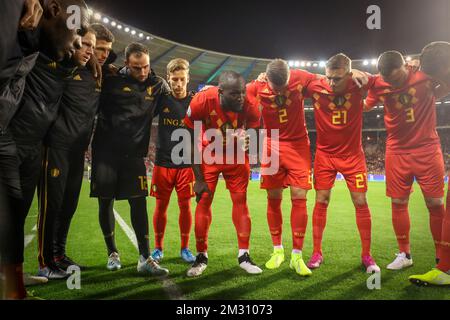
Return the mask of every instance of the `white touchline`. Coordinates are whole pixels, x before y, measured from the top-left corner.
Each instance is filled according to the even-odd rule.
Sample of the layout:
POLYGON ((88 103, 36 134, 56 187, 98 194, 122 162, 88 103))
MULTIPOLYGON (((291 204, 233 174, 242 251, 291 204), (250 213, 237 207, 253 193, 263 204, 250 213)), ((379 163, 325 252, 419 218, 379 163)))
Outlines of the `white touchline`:
MULTIPOLYGON (((167 277, 158 279, 161 280, 163 288, 171 300, 186 300, 186 299, 178 286, 170 279, 170 278, 167 277)), ((134 232, 127 224, 116 210, 114 208, 114 215, 116 220, 136 249, 137 251, 138 247, 137 240, 134 232)))
MULTIPOLYGON (((24 240, 24 247, 26 248, 33 240, 35 236, 35 233, 29 235, 25 235, 24 240)), ((32 229, 32 231, 36 231, 37 229, 37 225, 35 225, 32 229)))

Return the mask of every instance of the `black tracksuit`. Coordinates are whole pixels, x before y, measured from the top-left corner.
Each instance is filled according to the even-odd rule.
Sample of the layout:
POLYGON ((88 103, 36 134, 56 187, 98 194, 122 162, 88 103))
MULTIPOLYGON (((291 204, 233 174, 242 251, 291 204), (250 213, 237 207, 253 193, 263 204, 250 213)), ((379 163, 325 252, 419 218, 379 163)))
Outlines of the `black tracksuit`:
POLYGON ((44 165, 40 183, 41 189, 46 192, 39 192, 40 204, 38 231, 40 244, 39 260, 41 267, 48 265, 54 258, 61 258, 65 256, 65 246, 71 220, 76 210, 81 189, 84 170, 84 157, 90 141, 98 106, 98 101, 101 89, 97 87, 96 81, 90 71, 86 67, 81 67, 69 78, 65 80, 65 85, 58 116, 47 134, 44 144, 44 165))

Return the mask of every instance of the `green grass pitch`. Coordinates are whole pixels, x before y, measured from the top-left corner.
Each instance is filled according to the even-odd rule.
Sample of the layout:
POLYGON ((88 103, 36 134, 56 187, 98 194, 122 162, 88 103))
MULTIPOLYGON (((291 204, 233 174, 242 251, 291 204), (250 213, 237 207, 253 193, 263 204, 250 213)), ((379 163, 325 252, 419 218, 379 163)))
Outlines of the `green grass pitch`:
MULTIPOLYGON (((237 265, 237 240, 231 217, 231 202, 222 180, 218 187, 213 204, 213 220, 209 235, 209 265, 202 278, 190 279, 185 276, 188 266, 179 257, 180 246, 176 195, 172 194, 165 240, 165 255, 162 265, 170 270, 169 279, 175 283, 186 299, 394 299, 450 299, 450 289, 443 287, 418 288, 407 281, 408 275, 424 273, 434 266, 434 248, 429 227, 429 218, 420 190, 417 185, 410 201, 412 255, 415 263, 413 267, 399 272, 385 270, 386 265, 392 261, 396 252, 396 243, 391 221, 390 203, 385 194, 385 185, 381 183, 370 183, 368 197, 372 215, 372 253, 381 268, 381 290, 368 290, 366 284, 367 276, 360 263, 360 242, 356 226, 354 209, 344 182, 338 182, 333 190, 323 245, 325 263, 308 278, 299 277, 289 266, 291 243, 289 220, 291 206, 288 191, 285 191, 283 204, 284 222, 283 243, 287 254, 286 260, 278 270, 264 270, 263 275, 253 276, 247 275, 237 265)), ((78 210, 73 220, 68 241, 68 255, 78 262, 88 267, 81 275, 81 290, 68 290, 65 281, 53 281, 43 286, 27 288, 36 295, 45 299, 169 299, 161 280, 136 274, 137 251, 118 224, 116 224, 116 235, 123 266, 122 270, 115 272, 106 271, 106 251, 98 221, 97 201, 88 197, 89 184, 84 182, 78 210)), ((252 219, 251 255, 254 261, 262 267, 272 251, 271 241, 266 218, 266 195, 259 187, 259 182, 249 182, 248 202, 252 219)), ((314 201, 314 191, 308 194, 308 207, 309 219, 304 251, 305 261, 310 257, 312 249, 312 212, 314 201)), ((26 249, 25 271, 29 273, 37 273, 37 243, 36 236, 26 249)), ((36 225, 37 208, 35 203, 27 219, 26 234, 33 234, 32 228, 36 225)), ((126 202, 116 202, 115 208, 130 226, 129 207, 126 202)), ((155 202, 154 198, 149 198, 148 204, 150 224, 155 202)), ((190 247, 195 254, 195 240, 192 230, 190 247)), ((153 248, 153 231, 151 231, 151 245, 153 248)))

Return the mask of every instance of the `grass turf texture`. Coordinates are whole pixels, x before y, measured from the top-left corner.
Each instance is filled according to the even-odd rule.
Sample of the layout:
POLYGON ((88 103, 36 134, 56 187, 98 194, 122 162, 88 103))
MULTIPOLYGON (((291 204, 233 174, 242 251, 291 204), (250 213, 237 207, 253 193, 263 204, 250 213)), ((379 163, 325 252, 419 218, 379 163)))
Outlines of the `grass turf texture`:
MULTIPOLYGON (((291 205, 288 190, 284 195, 283 207, 284 227, 283 242, 287 259, 278 270, 267 270, 264 266, 272 251, 272 246, 266 218, 266 193, 259 189, 259 182, 249 182, 248 202, 252 219, 251 255, 253 260, 264 269, 263 275, 249 276, 238 266, 236 233, 231 219, 231 200, 223 182, 220 180, 213 204, 213 217, 209 237, 209 265, 202 277, 194 279, 184 276, 189 266, 179 258, 180 245, 176 196, 174 193, 168 211, 168 223, 166 231, 163 266, 170 270, 170 279, 177 284, 186 299, 414 299, 450 299, 449 287, 433 287, 421 288, 411 285, 407 279, 409 275, 427 272, 434 266, 434 248, 429 227, 429 216, 418 185, 410 199, 411 238, 414 267, 398 272, 389 271, 384 268, 394 259, 397 248, 391 221, 391 212, 389 199, 385 197, 385 185, 381 183, 370 183, 368 197, 372 215, 372 253, 381 268, 381 290, 368 290, 366 286, 367 275, 360 264, 360 241, 356 225, 354 209, 345 183, 337 182, 333 191, 328 213, 328 219, 323 241, 324 264, 309 278, 302 278, 289 268, 290 253, 292 248, 289 218, 291 205)), ((107 254, 98 221, 97 200, 89 198, 89 184, 85 181, 81 195, 78 210, 73 220, 68 241, 68 255, 81 264, 89 267, 81 275, 81 290, 68 290, 65 281, 51 281, 46 285, 27 288, 36 295, 45 299, 169 299, 160 281, 154 278, 138 275, 136 271, 137 251, 116 222, 116 239, 122 262, 122 270, 114 272, 106 271, 107 254)), ((309 259, 312 249, 312 213, 314 202, 314 191, 308 194, 308 207, 309 219, 304 251, 305 262, 309 259)), ((37 270, 37 241, 35 237, 26 249, 25 271, 34 274, 37 270)), ((129 207, 126 201, 116 202, 115 208, 130 227, 129 207)), ((27 220, 26 234, 33 234, 32 229, 36 222, 37 207, 35 202, 27 220)), ((153 250, 153 233, 151 219, 155 203, 154 197, 148 199, 151 245, 153 250)), ((192 230, 190 246, 195 255, 195 238, 192 230)), ((195 203, 193 199, 193 214, 195 209, 195 203)))

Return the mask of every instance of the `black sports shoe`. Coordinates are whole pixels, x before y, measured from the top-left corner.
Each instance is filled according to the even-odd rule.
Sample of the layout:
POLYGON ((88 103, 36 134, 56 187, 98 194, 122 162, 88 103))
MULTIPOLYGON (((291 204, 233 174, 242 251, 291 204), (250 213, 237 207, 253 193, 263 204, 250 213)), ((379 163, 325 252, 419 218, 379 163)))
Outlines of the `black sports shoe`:
POLYGON ((43 268, 40 268, 38 272, 37 276, 42 277, 44 277, 50 280, 62 280, 67 279, 70 275, 63 270, 56 266, 55 266, 50 265, 43 268))
POLYGON ((67 256, 62 257, 64 258, 59 259, 55 258, 54 262, 55 266, 65 271, 67 271, 68 268, 73 265, 73 266, 77 266, 81 270, 85 268, 79 265, 79 264, 75 262, 70 258, 67 256))
POLYGON ((208 259, 203 253, 199 253, 196 257, 196 259, 192 266, 191 267, 187 272, 187 276, 190 277, 200 276, 206 268, 208 263, 208 259))

